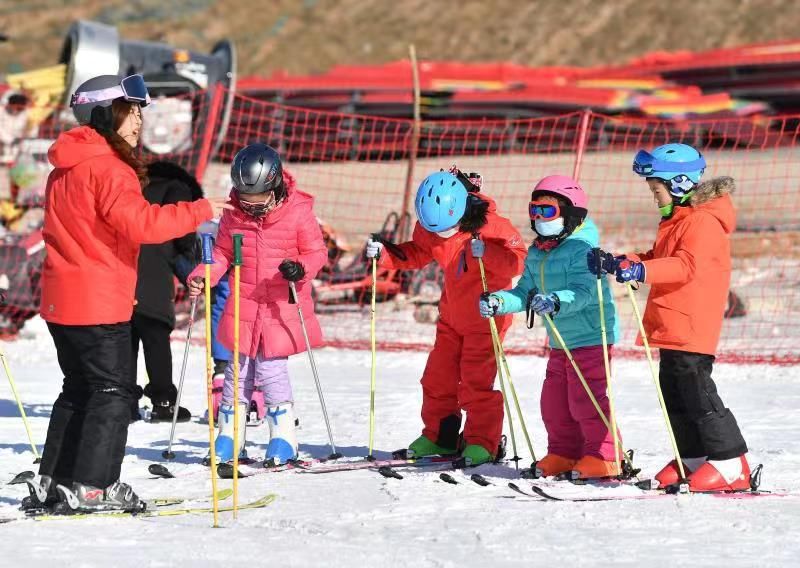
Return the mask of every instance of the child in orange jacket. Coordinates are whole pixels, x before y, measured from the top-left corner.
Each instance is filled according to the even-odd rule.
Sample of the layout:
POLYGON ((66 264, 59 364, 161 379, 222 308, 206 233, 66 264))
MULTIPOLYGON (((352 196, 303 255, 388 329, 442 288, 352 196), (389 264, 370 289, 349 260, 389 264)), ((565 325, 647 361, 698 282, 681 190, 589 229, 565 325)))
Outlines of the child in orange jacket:
MULTIPOLYGON (((483 258, 489 290, 510 288, 513 277, 521 273, 527 251, 520 234, 507 219, 498 215, 493 201, 480 193, 480 177, 476 174, 465 175, 454 167, 450 172, 437 172, 427 177, 418 188, 415 204, 418 220, 411 241, 390 247, 369 239, 367 246, 367 257, 378 257, 381 267, 407 270, 423 268, 435 259, 444 272, 444 285, 440 304, 435 343, 421 380, 423 391, 422 417, 424 425, 422 435, 409 446, 408 453, 417 456, 458 453, 462 409, 466 412, 463 456, 475 465, 495 459, 501 439, 504 414, 502 394, 493 388, 497 371, 489 325, 474 308, 483 290, 478 258, 483 258)), ((511 316, 497 316, 496 321, 501 337, 511 325, 511 316)))
MULTIPOLYGON (((711 377, 731 276, 730 233, 735 229, 735 211, 730 197, 735 185, 730 177, 722 177, 699 183, 706 165, 705 160, 695 148, 684 144, 667 144, 648 152, 642 150, 636 155, 633 170, 645 178, 662 215, 653 249, 645 253, 616 256, 604 252, 603 272, 615 272, 618 283, 643 282, 651 286, 643 321, 645 331, 652 346, 660 348, 660 366, 659 381, 683 464, 691 491, 736 491, 750 489, 750 469, 745 456, 747 447, 733 414, 723 403, 711 377)), ((680 472, 674 459, 655 476, 662 487, 679 482, 680 472)), ((595 270, 593 261, 589 259, 590 270, 595 270)))

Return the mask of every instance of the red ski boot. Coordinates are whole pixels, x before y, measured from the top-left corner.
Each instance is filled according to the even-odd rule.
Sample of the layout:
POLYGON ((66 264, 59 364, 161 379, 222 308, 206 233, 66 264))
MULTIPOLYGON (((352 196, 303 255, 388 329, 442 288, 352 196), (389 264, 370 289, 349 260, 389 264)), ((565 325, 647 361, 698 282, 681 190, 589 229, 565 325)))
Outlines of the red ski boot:
POLYGON ((746 457, 742 456, 728 460, 709 460, 688 477, 689 489, 692 492, 726 492, 747 491, 751 490, 750 478, 751 472, 746 457))

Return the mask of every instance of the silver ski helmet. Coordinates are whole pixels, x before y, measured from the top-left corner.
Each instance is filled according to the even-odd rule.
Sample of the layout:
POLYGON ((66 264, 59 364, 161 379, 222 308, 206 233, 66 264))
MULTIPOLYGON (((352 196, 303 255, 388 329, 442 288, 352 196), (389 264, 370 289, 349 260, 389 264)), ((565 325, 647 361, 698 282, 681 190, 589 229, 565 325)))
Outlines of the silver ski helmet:
POLYGON ((282 161, 277 151, 268 145, 261 143, 253 143, 238 151, 233 160, 231 168, 231 177, 234 187, 239 194, 258 194, 268 192, 273 192, 277 202, 285 196, 285 187, 283 177, 282 161))
POLYGON ((121 98, 128 102, 138 104, 142 107, 150 105, 150 97, 142 75, 132 75, 121 79, 115 75, 101 75, 88 80, 81 84, 72 96, 70 103, 74 116, 80 125, 89 125, 102 130, 109 130, 113 128, 112 104, 114 100, 121 98))

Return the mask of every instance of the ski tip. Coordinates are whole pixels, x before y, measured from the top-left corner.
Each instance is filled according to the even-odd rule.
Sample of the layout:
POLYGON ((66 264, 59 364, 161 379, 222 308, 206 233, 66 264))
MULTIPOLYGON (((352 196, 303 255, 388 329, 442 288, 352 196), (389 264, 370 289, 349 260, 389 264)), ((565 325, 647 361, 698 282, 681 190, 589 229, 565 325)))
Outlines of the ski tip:
POLYGON ((168 451, 166 450, 162 452, 162 458, 169 461, 174 460, 176 456, 174 452, 168 451))
POLYGON ((390 467, 387 466, 383 466, 379 468, 378 467, 378 471, 382 476, 386 478, 403 479, 403 476, 396 471, 390 467))
POLYGON ((148 468, 149 473, 158 477, 167 478, 173 478, 175 477, 166 467, 161 464, 153 463, 148 468))
POLYGON ((473 482, 483 487, 491 485, 491 481, 490 483, 486 478, 479 474, 472 474, 470 478, 473 482))
POLYGON ((35 478, 35 473, 32 471, 25 471, 16 475, 12 480, 8 482, 8 485, 22 484, 35 478))
POLYGON ((440 479, 445 482, 451 484, 455 485, 458 484, 457 480, 451 475, 447 473, 441 473, 439 476, 440 479))

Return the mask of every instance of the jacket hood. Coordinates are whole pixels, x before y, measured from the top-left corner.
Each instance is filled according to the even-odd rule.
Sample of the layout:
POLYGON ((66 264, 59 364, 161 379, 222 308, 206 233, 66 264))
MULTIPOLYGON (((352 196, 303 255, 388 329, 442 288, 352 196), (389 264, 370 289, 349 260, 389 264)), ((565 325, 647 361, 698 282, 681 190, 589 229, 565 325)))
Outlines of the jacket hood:
POLYGON ((592 219, 588 217, 586 217, 581 225, 578 226, 564 241, 579 240, 586 242, 593 248, 599 246, 599 231, 596 225, 592 219))
POLYGON ((203 197, 203 190, 196 178, 183 168, 176 163, 163 161, 158 161, 148 165, 147 172, 151 183, 156 180, 179 181, 188 187, 191 191, 192 201, 195 201, 203 197))
POLYGON ((62 133, 58 137, 48 151, 48 159, 55 168, 71 168, 86 160, 105 155, 115 155, 114 151, 103 137, 95 130, 88 126, 81 126, 62 133))
POLYGON ((706 212, 714 216, 720 223, 727 233, 731 233, 735 227, 735 211, 730 196, 735 190, 735 183, 732 177, 723 176, 700 183, 695 189, 690 201, 692 208, 706 212))

